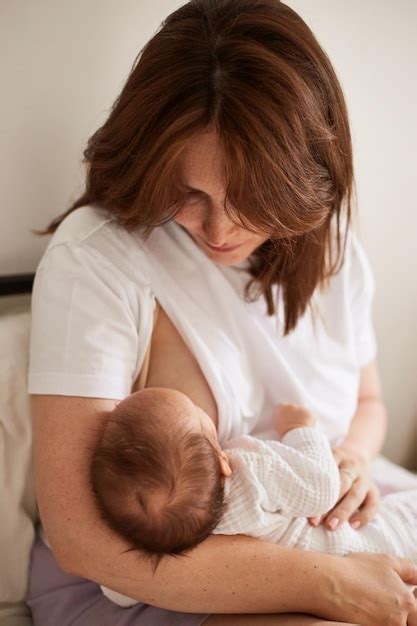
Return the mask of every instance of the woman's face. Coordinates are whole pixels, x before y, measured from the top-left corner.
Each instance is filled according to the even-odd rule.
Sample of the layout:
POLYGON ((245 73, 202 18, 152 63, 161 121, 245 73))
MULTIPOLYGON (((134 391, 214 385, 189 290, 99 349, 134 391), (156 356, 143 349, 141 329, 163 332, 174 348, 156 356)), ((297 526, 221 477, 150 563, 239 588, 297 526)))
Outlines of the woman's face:
POLYGON ((270 237, 264 233, 254 233, 230 221, 225 212, 223 205, 225 195, 222 177, 222 152, 215 132, 197 135, 187 143, 183 158, 183 170, 185 183, 189 189, 190 194, 184 205, 173 219, 184 228, 206 255, 216 263, 227 266, 239 264, 249 257, 257 248, 270 237), (222 247, 231 249, 218 250, 222 247))

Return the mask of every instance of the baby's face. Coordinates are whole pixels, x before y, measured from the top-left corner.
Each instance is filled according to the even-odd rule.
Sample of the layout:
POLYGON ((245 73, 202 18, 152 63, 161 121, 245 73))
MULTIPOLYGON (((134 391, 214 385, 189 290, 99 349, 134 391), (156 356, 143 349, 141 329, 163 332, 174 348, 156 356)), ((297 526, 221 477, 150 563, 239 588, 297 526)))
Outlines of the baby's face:
POLYGON ((206 412, 196 405, 192 401, 187 395, 174 389, 159 387, 149 387, 131 394, 117 404, 120 409, 127 408, 128 404, 134 410, 135 406, 149 411, 164 433, 169 433, 170 424, 177 423, 182 420, 188 428, 197 432, 203 431, 213 446, 218 451, 221 471, 224 476, 230 476, 232 472, 226 453, 221 448, 218 439, 217 431, 214 422, 206 412))

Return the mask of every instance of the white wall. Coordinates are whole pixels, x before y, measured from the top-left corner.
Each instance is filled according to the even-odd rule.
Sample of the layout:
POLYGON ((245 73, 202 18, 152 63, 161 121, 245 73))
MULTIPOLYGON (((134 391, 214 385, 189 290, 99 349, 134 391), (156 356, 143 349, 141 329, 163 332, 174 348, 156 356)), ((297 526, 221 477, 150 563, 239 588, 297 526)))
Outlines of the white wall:
POLYGON ((417 3, 413 0, 386 2, 379 0, 351 0, 347 3, 340 0, 288 0, 287 4, 299 13, 312 29, 330 57, 344 89, 350 114, 353 139, 358 199, 359 231, 374 270, 377 287, 374 318, 379 346, 379 361, 385 398, 389 412, 389 430, 384 452, 393 459, 417 466, 417 198, 415 190, 417 179, 417 3))
MULTIPOLYGON (((35 238, 28 229, 42 227, 53 217, 64 211, 82 190, 83 169, 80 163, 86 140, 104 120, 130 69, 139 50, 154 33, 162 19, 183 2, 167 0, 74 0, 70 3, 56 0, 3 0, 0 4, 0 70, 2 78, 2 96, 0 100, 0 188, 0 274, 33 271, 46 244, 46 238, 35 238)), ((375 324, 379 343, 379 358, 385 397, 390 413, 389 437, 384 452, 397 462, 409 463, 415 460, 417 445, 417 279, 417 210, 414 186, 417 166, 417 73, 417 3, 413 0, 398 0, 394 3, 377 0, 288 0, 313 29, 332 60, 344 88, 350 112, 354 144, 360 218, 360 232, 376 276, 375 324)))

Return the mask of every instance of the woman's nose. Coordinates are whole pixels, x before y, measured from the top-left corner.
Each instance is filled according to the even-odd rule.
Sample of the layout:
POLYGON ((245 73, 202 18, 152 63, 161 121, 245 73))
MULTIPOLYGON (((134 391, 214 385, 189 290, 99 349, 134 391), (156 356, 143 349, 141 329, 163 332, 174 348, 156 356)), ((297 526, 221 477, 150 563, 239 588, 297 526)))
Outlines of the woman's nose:
POLYGON ((203 231, 207 242, 214 246, 221 246, 226 244, 230 244, 233 239, 233 231, 237 228, 228 218, 223 209, 220 211, 212 209, 206 213, 203 225, 203 231))

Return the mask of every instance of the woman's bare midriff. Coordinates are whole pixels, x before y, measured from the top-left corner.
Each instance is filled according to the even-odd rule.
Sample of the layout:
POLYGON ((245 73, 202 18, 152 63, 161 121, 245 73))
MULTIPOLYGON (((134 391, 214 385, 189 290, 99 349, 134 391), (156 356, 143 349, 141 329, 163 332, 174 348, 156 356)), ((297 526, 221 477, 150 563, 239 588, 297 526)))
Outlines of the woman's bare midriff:
MULTIPOLYGON (((179 390, 191 398, 194 403, 205 411, 213 420, 217 428, 218 416, 217 405, 213 394, 196 360, 179 332, 160 305, 156 311, 156 317, 145 364, 146 372, 140 373, 132 388, 132 393, 144 387, 167 387, 179 390)), ((333 622, 323 621, 316 618, 300 615, 242 615, 213 615, 207 618, 203 625, 254 626, 270 625, 293 626, 330 626, 333 622)))

